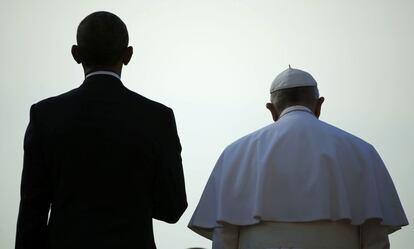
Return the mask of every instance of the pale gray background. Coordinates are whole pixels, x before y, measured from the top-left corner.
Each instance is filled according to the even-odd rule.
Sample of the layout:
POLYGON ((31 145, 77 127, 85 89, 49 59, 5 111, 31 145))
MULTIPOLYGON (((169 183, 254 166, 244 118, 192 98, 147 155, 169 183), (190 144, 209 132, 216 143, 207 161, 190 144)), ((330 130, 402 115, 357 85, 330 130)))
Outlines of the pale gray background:
MULTIPOLYGON (((159 248, 184 249, 192 246, 209 247, 211 243, 185 228, 216 160, 225 146, 239 137, 270 123, 271 119, 264 106, 269 97, 268 90, 272 79, 289 64, 310 71, 319 82, 321 94, 326 97, 321 119, 357 135, 373 144, 382 156, 395 183, 409 220, 413 223, 414 202, 412 197, 413 181, 414 117, 413 113, 414 1, 331 1, 272 1, 268 0, 176 1, 20 1, 0 1, 0 114, 1 120, 0 139, 0 249, 13 248, 18 207, 23 135, 28 122, 29 107, 33 103, 79 86, 83 79, 81 68, 71 59, 70 48, 75 41, 76 26, 88 14, 97 10, 108 10, 120 16, 129 27, 130 43, 136 51, 129 66, 125 68, 122 78, 127 87, 174 109, 183 148, 183 158, 189 206, 179 223, 172 225, 155 222, 156 240, 159 248)), ((414 244, 413 227, 409 226, 391 236, 392 248, 409 249, 414 244)))

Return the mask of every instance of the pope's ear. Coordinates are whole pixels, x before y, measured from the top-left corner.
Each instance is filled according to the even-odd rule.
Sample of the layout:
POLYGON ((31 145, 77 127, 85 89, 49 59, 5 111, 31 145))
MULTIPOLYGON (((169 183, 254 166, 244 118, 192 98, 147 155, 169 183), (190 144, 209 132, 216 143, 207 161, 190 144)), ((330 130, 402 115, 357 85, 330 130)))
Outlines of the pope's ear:
POLYGON ((315 115, 318 119, 319 118, 321 111, 321 107, 325 99, 324 97, 320 97, 317 101, 315 109, 315 115))
POLYGON ((275 122, 277 121, 279 117, 279 113, 277 111, 275 107, 272 103, 266 103, 266 107, 271 113, 272 117, 275 122))
POLYGON ((81 58, 79 46, 75 45, 73 45, 71 49, 71 53, 74 59, 78 64, 82 63, 82 59, 81 58))

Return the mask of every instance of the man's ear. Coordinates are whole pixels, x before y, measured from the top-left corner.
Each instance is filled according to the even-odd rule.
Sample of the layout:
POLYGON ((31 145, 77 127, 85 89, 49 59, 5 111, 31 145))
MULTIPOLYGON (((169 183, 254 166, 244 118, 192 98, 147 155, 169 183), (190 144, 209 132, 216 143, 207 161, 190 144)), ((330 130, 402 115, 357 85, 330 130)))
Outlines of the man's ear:
POLYGON ((130 61, 133 54, 133 50, 132 46, 130 46, 125 49, 122 59, 122 63, 127 66, 130 61))
POLYGON ((325 99, 323 98, 325 97, 320 97, 317 101, 315 108, 315 115, 318 119, 319 118, 321 111, 321 107, 325 99))
POLYGON ((71 52, 74 59, 78 64, 82 63, 82 58, 81 58, 79 46, 75 45, 73 45, 71 49, 71 52))
POLYGON ((279 119, 279 113, 276 109, 274 105, 271 103, 266 103, 266 107, 271 113, 272 117, 275 122, 279 119))

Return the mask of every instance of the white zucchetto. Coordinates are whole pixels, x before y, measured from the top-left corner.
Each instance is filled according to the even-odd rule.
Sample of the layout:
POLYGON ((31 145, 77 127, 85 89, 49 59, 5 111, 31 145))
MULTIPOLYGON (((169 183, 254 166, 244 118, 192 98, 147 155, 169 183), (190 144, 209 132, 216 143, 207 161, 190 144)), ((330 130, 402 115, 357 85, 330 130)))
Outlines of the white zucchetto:
POLYGON ((289 66, 289 68, 280 73, 273 81, 271 85, 270 92, 271 93, 272 93, 278 90, 298 87, 313 86, 317 86, 317 83, 315 79, 308 73, 304 71, 298 69, 294 69, 289 66))

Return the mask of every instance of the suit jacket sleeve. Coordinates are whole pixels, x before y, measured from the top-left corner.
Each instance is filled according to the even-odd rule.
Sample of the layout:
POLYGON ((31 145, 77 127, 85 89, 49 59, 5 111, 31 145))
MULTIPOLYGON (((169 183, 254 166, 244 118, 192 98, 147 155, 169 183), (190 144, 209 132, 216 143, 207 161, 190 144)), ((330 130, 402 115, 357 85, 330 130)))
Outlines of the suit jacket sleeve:
POLYGON ((51 202, 50 185, 50 180, 45 161, 44 154, 39 126, 36 119, 36 107, 34 104, 30 110, 30 121, 25 134, 24 141, 24 155, 23 168, 21 182, 21 197, 17 225, 15 249, 42 249, 47 248, 47 228, 48 214, 51 202))
POLYGON ((153 218, 164 221, 169 223, 173 223, 177 222, 187 207, 184 178, 182 165, 181 152, 181 147, 176 127, 174 115, 172 110, 168 109, 167 115, 165 115, 165 120, 163 121, 165 129, 162 133, 161 150, 161 154, 158 160, 158 166, 156 172, 154 185, 153 214, 153 218))

